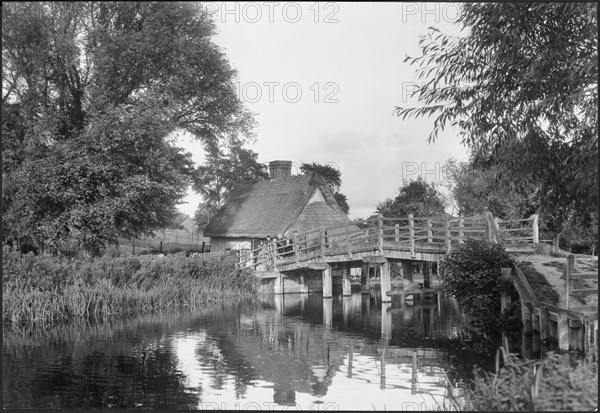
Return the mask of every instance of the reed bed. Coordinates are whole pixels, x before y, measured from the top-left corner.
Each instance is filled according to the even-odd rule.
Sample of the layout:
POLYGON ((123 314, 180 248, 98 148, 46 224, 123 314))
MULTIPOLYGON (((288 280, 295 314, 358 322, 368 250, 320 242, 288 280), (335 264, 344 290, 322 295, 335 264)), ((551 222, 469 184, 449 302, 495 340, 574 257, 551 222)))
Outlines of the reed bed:
POLYGON ((182 307, 193 307, 216 301, 254 296, 257 291, 257 282, 249 272, 236 269, 234 258, 224 257, 186 257, 184 253, 161 257, 149 256, 115 258, 105 257, 93 259, 66 259, 50 256, 21 255, 5 249, 3 259, 3 320, 5 324, 19 325, 60 323, 83 319, 104 319, 115 316, 129 316, 151 311, 182 307))
POLYGON ((569 355, 549 352, 540 360, 523 360, 501 347, 496 356, 496 366, 495 373, 476 368, 472 388, 465 391, 462 410, 481 411, 592 411, 598 407, 598 362, 588 357, 573 363, 569 355))

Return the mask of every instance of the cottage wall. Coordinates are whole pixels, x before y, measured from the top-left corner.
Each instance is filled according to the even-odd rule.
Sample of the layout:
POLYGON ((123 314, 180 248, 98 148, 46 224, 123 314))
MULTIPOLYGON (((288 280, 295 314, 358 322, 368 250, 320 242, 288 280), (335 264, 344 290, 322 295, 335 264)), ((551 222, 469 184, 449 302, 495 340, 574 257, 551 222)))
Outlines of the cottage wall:
POLYGON ((211 237, 210 242, 211 247, 211 251, 223 251, 228 249, 233 250, 248 250, 252 249, 252 243, 253 239, 249 238, 231 238, 215 237, 211 237))

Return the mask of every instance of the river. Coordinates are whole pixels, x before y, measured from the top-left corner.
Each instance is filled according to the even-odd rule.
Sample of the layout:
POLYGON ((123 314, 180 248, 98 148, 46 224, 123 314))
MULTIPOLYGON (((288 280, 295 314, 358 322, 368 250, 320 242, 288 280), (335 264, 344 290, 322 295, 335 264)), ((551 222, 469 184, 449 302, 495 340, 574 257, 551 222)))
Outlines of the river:
POLYGON ((27 331, 4 330, 3 355, 3 386, 4 408, 97 408, 266 410, 288 408, 307 410, 425 410, 450 408, 447 384, 468 380, 477 358, 461 346, 458 338, 461 316, 456 302, 450 298, 439 300, 434 297, 421 302, 407 302, 403 308, 395 296, 393 303, 382 303, 376 290, 368 294, 354 293, 348 297, 337 296, 324 300, 320 294, 274 296, 251 301, 209 305, 200 309, 148 314, 134 319, 95 324, 73 324, 45 330, 27 331))

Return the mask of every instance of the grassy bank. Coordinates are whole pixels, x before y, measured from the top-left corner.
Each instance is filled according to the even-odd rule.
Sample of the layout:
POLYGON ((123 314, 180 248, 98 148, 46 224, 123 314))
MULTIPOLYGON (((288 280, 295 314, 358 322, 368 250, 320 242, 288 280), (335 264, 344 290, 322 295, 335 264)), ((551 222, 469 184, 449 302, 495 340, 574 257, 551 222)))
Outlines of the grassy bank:
POLYGON ((68 260, 50 256, 24 256, 4 249, 3 254, 3 321, 15 325, 67 322, 82 318, 89 319, 134 315, 149 311, 187 306, 192 307, 219 300, 252 296, 257 290, 256 280, 247 272, 237 270, 233 259, 216 257, 187 257, 183 254, 161 257, 135 257, 83 259, 68 260))

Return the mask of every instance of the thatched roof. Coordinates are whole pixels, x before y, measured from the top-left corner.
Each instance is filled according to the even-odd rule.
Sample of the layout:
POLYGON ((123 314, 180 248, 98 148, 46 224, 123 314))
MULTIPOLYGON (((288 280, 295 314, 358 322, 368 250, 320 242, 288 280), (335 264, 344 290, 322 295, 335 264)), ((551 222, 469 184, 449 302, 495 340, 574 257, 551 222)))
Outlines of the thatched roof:
POLYGON ((305 231, 323 226, 329 227, 346 223, 351 221, 342 211, 324 182, 317 174, 311 174, 295 176, 236 187, 230 194, 228 201, 211 221, 204 231, 204 236, 217 237, 232 237, 265 238, 269 236, 276 236, 292 230, 305 231), (318 189, 326 202, 316 202, 306 205, 318 189))

